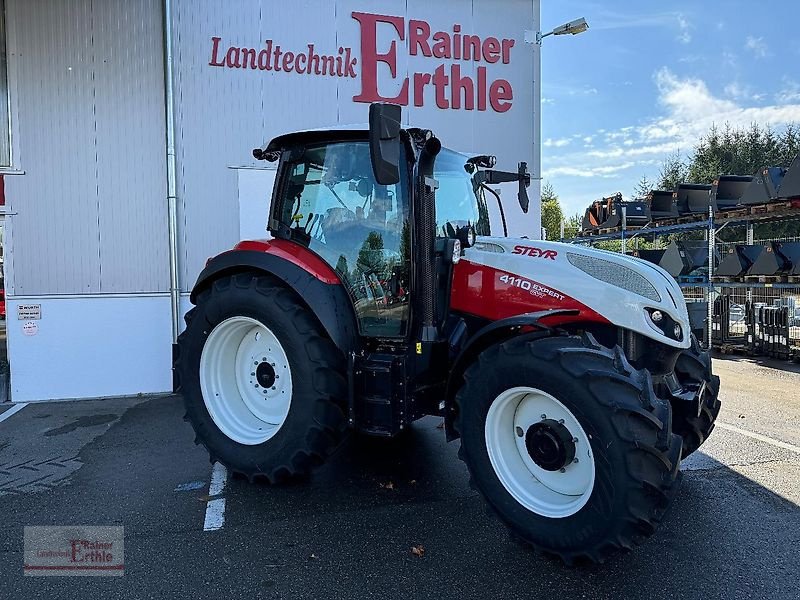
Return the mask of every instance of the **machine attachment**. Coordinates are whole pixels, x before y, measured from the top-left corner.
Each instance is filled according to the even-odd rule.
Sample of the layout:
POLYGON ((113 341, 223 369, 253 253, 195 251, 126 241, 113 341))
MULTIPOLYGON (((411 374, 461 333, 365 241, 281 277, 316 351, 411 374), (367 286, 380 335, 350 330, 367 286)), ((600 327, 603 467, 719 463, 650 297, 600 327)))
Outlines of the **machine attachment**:
POLYGON ((676 204, 678 212, 682 216, 692 214, 707 214, 711 203, 711 196, 712 186, 705 184, 692 184, 685 183, 677 185, 676 194, 676 204))
POLYGON ((722 175, 712 183, 712 201, 715 211, 720 210, 727 210, 735 207, 741 203, 741 199, 753 180, 753 176, 722 175))
POLYGON ((761 245, 742 245, 737 244, 729 252, 721 262, 719 266, 715 271, 715 275, 721 277, 740 277, 745 275, 765 250, 765 247, 761 245))

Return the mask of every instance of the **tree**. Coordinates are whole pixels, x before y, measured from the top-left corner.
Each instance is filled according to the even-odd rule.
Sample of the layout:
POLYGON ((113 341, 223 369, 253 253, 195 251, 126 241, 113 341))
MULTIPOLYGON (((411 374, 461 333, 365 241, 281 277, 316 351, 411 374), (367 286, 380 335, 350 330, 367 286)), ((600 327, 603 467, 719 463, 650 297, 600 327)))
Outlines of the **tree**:
POLYGON ((688 170, 689 170, 680 153, 677 151, 672 154, 667 156, 662 163, 659 176, 658 187, 663 190, 672 190, 679 184, 687 181, 688 170))
POLYGON ((548 240, 558 240, 560 237, 560 229, 563 218, 563 213, 558 196, 552 186, 549 182, 545 182, 542 188, 541 195, 541 203, 542 227, 545 229, 548 240))
POLYGON ((653 184, 648 178, 646 174, 641 177, 634 190, 633 195, 634 198, 645 198, 650 192, 653 188, 653 184))

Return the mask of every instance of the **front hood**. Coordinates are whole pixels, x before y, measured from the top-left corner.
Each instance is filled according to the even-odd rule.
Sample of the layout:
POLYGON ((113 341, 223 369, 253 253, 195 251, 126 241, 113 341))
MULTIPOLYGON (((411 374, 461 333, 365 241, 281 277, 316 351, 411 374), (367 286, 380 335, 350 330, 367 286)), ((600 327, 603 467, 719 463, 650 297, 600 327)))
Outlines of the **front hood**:
MULTIPOLYGON (((487 306, 496 301, 502 311, 504 299, 517 300, 513 310, 519 315, 519 293, 531 310, 584 307, 584 312, 596 321, 598 315, 616 326, 635 331, 645 336, 674 347, 690 347, 690 325, 685 301, 679 285, 666 271, 651 263, 621 254, 576 245, 517 238, 479 237, 474 247, 466 250, 461 262, 460 273, 472 272, 471 277, 454 291, 453 303, 462 304, 455 293, 471 295, 476 290, 481 303, 487 306), (671 339, 654 325, 647 310, 660 310, 681 326, 681 340, 671 339)), ((496 318, 504 313, 499 312, 489 317, 496 318)))

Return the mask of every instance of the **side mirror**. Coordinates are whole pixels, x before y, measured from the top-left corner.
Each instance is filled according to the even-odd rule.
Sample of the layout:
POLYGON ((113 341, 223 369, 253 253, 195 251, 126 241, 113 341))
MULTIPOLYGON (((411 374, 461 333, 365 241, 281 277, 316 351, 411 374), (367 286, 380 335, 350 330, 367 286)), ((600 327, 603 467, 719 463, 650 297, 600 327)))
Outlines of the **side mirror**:
POLYGON ((523 213, 527 213, 529 209, 529 198, 527 192, 527 188, 531 182, 531 178, 527 168, 527 162, 520 162, 518 166, 519 187, 518 194, 518 200, 523 213))
POLYGON ((369 109, 369 139, 370 155, 374 176, 379 185, 394 185, 400 181, 400 154, 401 147, 400 138, 402 111, 399 105, 380 103, 372 103, 369 109))

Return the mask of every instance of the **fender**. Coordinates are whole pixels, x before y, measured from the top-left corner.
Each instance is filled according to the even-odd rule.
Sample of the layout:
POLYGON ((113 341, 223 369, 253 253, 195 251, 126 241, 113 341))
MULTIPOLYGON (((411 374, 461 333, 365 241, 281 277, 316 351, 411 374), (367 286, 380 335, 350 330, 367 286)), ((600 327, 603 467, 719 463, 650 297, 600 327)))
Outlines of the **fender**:
POLYGON ((192 303, 196 303, 197 295, 218 278, 244 272, 258 272, 274 276, 281 280, 298 295, 314 314, 334 343, 345 356, 358 348, 358 330, 352 302, 344 286, 337 276, 327 277, 325 282, 297 264, 297 257, 291 261, 286 258, 272 254, 267 250, 232 250, 221 254, 210 260, 199 276, 190 296, 192 303))
POLYGON ((444 411, 447 441, 451 441, 459 437, 453 426, 455 415, 455 396, 462 383, 464 373, 481 352, 492 345, 520 335, 519 330, 524 327, 532 327, 536 331, 530 332, 538 337, 556 335, 556 330, 540 321, 555 315, 573 316, 581 312, 575 309, 553 309, 519 315, 496 321, 485 326, 476 332, 468 341, 455 360, 450 370, 450 374, 448 378, 444 411))

